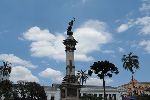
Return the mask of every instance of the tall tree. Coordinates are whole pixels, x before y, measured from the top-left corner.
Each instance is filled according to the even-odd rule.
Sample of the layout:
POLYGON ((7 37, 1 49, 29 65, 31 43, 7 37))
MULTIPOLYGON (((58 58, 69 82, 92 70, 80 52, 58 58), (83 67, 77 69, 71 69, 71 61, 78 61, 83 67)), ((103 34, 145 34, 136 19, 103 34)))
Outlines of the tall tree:
POLYGON ((77 74, 78 79, 79 77, 80 83, 83 87, 83 83, 85 82, 85 84, 88 77, 88 74, 86 74, 86 69, 85 71, 81 70, 82 71, 78 71, 77 74))
POLYGON ((19 81, 17 85, 16 86, 15 94, 16 100, 47 100, 47 97, 43 86, 39 86, 41 85, 35 82, 31 82, 19 81), (16 94, 17 92, 17 96, 16 94))
POLYGON ((28 82, 27 85, 28 91, 29 93, 28 100, 47 100, 47 97, 43 86, 39 86, 41 85, 35 82, 28 82))
MULTIPOLYGON (((134 56, 132 52, 128 53, 130 54, 124 55, 123 55, 122 59, 121 59, 123 63, 123 68, 126 70, 131 72, 132 74, 132 84, 134 90, 134 86, 133 79, 134 79, 133 76, 137 69, 139 69, 139 59, 138 61, 139 57, 135 55, 134 56)), ((132 90, 132 92, 133 92, 133 91, 132 90)))
POLYGON ((20 100, 24 100, 27 99, 27 95, 29 95, 27 87, 27 82, 23 81, 18 81, 16 85, 14 85, 15 87, 14 86, 15 91, 14 89, 15 98, 20 100))
POLYGON ((104 100, 106 100, 105 84, 105 78, 106 76, 111 77, 112 77, 112 75, 113 73, 118 74, 119 73, 118 69, 114 64, 109 62, 110 61, 100 61, 96 62, 93 62, 95 63, 91 66, 90 67, 90 71, 89 69, 88 73, 91 77, 92 73, 98 74, 97 75, 98 77, 103 80, 104 95, 104 100))

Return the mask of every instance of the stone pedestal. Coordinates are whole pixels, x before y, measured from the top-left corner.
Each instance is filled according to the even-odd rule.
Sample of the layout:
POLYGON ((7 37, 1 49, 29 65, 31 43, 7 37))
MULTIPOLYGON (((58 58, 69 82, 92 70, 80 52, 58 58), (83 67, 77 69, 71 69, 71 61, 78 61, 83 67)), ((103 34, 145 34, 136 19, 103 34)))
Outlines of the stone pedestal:
POLYGON ((61 100, 81 100, 79 99, 80 97, 80 85, 78 81, 77 81, 75 76, 68 76, 64 77, 64 79, 61 85, 60 84, 61 96, 61 100))

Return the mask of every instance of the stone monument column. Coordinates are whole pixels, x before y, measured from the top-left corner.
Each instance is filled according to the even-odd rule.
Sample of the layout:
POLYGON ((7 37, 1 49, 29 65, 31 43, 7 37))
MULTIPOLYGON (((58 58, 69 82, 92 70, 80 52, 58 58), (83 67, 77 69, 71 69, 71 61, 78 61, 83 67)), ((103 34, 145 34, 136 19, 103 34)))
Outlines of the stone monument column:
POLYGON ((61 100, 79 100, 80 89, 80 85, 76 76, 75 75, 75 71, 74 56, 74 51, 76 50, 75 46, 77 42, 74 38, 73 36, 72 27, 75 20, 76 19, 74 19, 70 21, 69 24, 67 31, 67 37, 64 41, 63 39, 63 44, 65 45, 66 59, 66 75, 63 80, 61 85, 60 86, 61 96, 61 100))

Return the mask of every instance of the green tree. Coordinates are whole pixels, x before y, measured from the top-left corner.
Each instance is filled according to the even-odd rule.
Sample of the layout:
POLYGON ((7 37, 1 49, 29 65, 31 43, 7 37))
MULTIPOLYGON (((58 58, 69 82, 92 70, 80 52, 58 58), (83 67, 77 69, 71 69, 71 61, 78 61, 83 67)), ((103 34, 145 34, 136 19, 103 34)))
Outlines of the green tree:
POLYGON ((2 98, 3 96, 4 100, 13 100, 13 97, 12 99, 13 95, 12 93, 12 89, 13 85, 12 87, 12 82, 11 82, 8 80, 4 80, 0 82, 0 98, 2 98))
POLYGON ((86 69, 85 71, 81 70, 82 71, 78 71, 77 74, 78 79, 79 77, 80 83, 83 87, 83 83, 85 82, 85 84, 88 77, 88 74, 86 74, 86 69))
POLYGON ((10 65, 12 64, 7 61, 3 61, 3 66, 0 66, 0 73, 3 77, 4 76, 10 75, 11 71, 11 66, 10 65))
POLYGON ((22 100, 26 100, 28 95, 29 95, 27 86, 27 82, 23 81, 18 81, 14 88, 15 90, 14 89, 15 98, 18 99, 22 100))
POLYGON ((0 81, 0 98, 2 98, 3 96, 4 100, 12 100, 13 99, 12 96, 13 96, 12 91, 12 82, 8 80, 4 80, 3 77, 10 75, 11 71, 11 66, 10 65, 12 64, 7 61, 3 61, 3 65, 1 66, 0 67, 0 74, 2 77, 2 79, 0 81))
POLYGON ((134 90, 134 86, 133 79, 134 79, 133 76, 137 69, 139 69, 139 62, 138 58, 139 60, 138 56, 132 54, 134 53, 131 52, 127 55, 123 55, 122 60, 123 64, 123 68, 126 70, 131 72, 132 74, 132 85, 134 90))
POLYGON ((43 86, 39 86, 41 85, 35 82, 28 82, 27 85, 28 90, 29 94, 27 98, 29 99, 27 100, 47 100, 47 97, 43 86))
POLYGON ((118 69, 114 64, 109 62, 110 61, 97 61, 99 62, 94 62, 94 63, 91 67, 90 65, 90 70, 88 72, 89 75, 91 76, 94 71, 95 75, 96 73, 98 77, 103 80, 104 95, 104 100, 106 100, 105 85, 105 78, 106 76, 111 77, 112 77, 112 75, 113 73, 118 74, 119 73, 118 69))
POLYGON ((41 85, 35 82, 30 82, 20 81, 16 83, 19 83, 16 85, 15 92, 15 96, 16 100, 47 100, 47 97, 43 86, 39 86, 41 85), (17 92, 17 96, 16 94, 17 92))

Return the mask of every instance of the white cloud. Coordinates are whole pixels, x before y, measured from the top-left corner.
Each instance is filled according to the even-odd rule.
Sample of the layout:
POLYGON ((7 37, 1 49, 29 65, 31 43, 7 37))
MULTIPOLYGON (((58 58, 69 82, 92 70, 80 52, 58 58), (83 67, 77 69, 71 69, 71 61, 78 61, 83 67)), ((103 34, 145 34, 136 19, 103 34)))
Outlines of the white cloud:
POLYGON ((75 29, 74 34, 75 40, 76 38, 78 42, 79 42, 76 47, 77 49, 75 56, 75 60, 78 56, 78 60, 79 58, 82 62, 83 61, 85 57, 87 62, 88 61, 95 59, 90 56, 86 56, 90 53, 94 51, 100 51, 100 47, 105 44, 111 41, 112 37, 110 33, 107 30, 107 25, 103 22, 101 22, 97 20, 88 20, 88 21, 81 25, 79 28, 75 29))
POLYGON ((122 24, 117 28, 117 32, 120 32, 118 33, 123 32, 129 29, 129 25, 127 24, 122 24))
POLYGON ((139 27, 140 31, 139 29, 140 33, 141 33, 145 35, 150 34, 150 15, 149 17, 150 11, 150 0, 142 0, 142 5, 139 9, 142 13, 143 11, 145 16, 144 17, 140 17, 133 20, 134 19, 130 19, 127 23, 122 24, 117 28, 117 32, 124 32, 128 30, 130 28, 134 26, 139 27))
MULTIPOLYGON (((103 85, 103 81, 98 78, 93 78, 91 77, 87 79, 86 84, 87 85, 91 85, 102 86, 103 85)), ((113 80, 109 78, 106 78, 105 82, 106 80, 106 85, 108 85, 113 82, 113 80)))
POLYGON ((18 57, 13 54, 0 54, 0 60, 3 61, 7 61, 11 63, 15 66, 16 65, 27 67, 31 68, 35 68, 38 67, 34 65, 29 61, 24 60, 18 57))
POLYGON ((144 16, 146 17, 138 18, 135 23, 135 24, 139 26, 140 28, 140 33, 145 34, 145 35, 150 34, 150 17, 148 16, 144 16))
POLYGON ((89 0, 82 0, 82 3, 84 4, 89 0))
POLYGON ((123 48, 119 47, 118 46, 118 50, 120 53, 124 53, 125 51, 123 48))
POLYGON ((111 34, 108 32, 107 31, 106 27, 107 27, 105 23, 103 22, 101 22, 97 20, 90 20, 86 22, 74 31, 74 36, 77 40, 79 42, 77 46, 77 51, 80 53, 88 53, 92 52, 96 50, 100 50, 100 46, 109 42, 110 42, 110 41, 112 38, 111 34), (90 49, 89 47, 90 45, 90 49))
POLYGON ((142 47, 144 47, 145 51, 148 51, 146 52, 150 53, 150 40, 144 40, 142 41, 138 44, 142 47))
POLYGON ((39 82, 39 79, 31 73, 31 71, 25 67, 21 66, 14 66, 16 67, 12 67, 12 71, 10 75, 10 80, 16 83, 16 82, 21 80, 26 81, 39 82))
POLYGON ((142 5, 139 9, 140 11, 146 13, 146 14, 150 14, 150 0, 142 0, 142 5))
POLYGON ((32 81, 39 82, 39 79, 35 76, 34 76, 30 70, 27 68, 34 68, 38 67, 34 65, 29 61, 24 60, 18 57, 13 54, 0 54, 0 60, 3 61, 7 61, 11 63, 12 65, 12 70, 10 76, 10 80, 14 82, 16 82, 20 80, 32 81))
POLYGON ((118 27, 116 31, 119 33, 127 31, 127 30, 135 25, 134 22, 134 21, 135 20, 131 19, 126 23, 122 24, 118 27))
POLYGON ((122 24, 117 28, 117 32, 122 32, 126 31, 130 28, 134 26, 134 27, 137 26, 138 27, 140 32, 139 33, 146 35, 150 34, 150 17, 148 16, 144 16, 146 17, 137 18, 137 19, 133 21, 134 20, 130 20, 127 24, 122 24))
POLYGON ((46 78, 50 78, 52 81, 57 82, 61 82, 63 78, 63 73, 59 71, 55 70, 51 68, 46 68, 45 70, 39 73, 39 76, 46 78))
POLYGON ((104 50, 101 52, 108 54, 112 54, 116 52, 112 50, 111 50, 104 50))
POLYGON ((39 57, 46 57, 55 59, 62 60, 65 58, 64 53, 65 53, 64 51, 64 47, 62 43, 62 42, 65 38, 64 36, 59 34, 60 35, 54 35, 47 30, 45 29, 46 30, 42 30, 38 27, 33 27, 29 29, 29 30, 22 35, 25 37, 23 38, 32 42, 30 46, 31 47, 30 51, 31 51, 32 56, 39 57))
MULTIPOLYGON (((103 45, 109 42, 112 38, 111 34, 107 31, 107 25, 103 22, 101 22, 97 20, 89 20, 81 25, 79 28, 75 29, 74 34, 75 39, 79 42, 76 47, 77 49, 75 53, 75 60, 82 61, 90 61, 94 59, 94 58, 88 55, 88 54, 100 49, 101 45, 103 45), (90 45, 90 49, 89 47, 90 45)), ((31 27, 27 32, 23 33, 23 35, 24 39, 25 39, 32 42, 30 46, 31 46, 31 49, 30 49, 32 56, 39 57, 46 57, 57 60, 61 60, 65 61, 65 52, 64 50, 65 48, 62 42, 65 38, 65 34, 55 34, 55 35, 51 33, 47 30, 46 29, 42 30, 38 27, 31 27)))
POLYGON ((24 32, 24 38, 32 41, 51 41, 55 40, 55 36, 53 34, 49 33, 49 31, 45 29, 46 30, 42 30, 38 27, 32 27, 34 28, 30 28, 25 34, 24 32))

